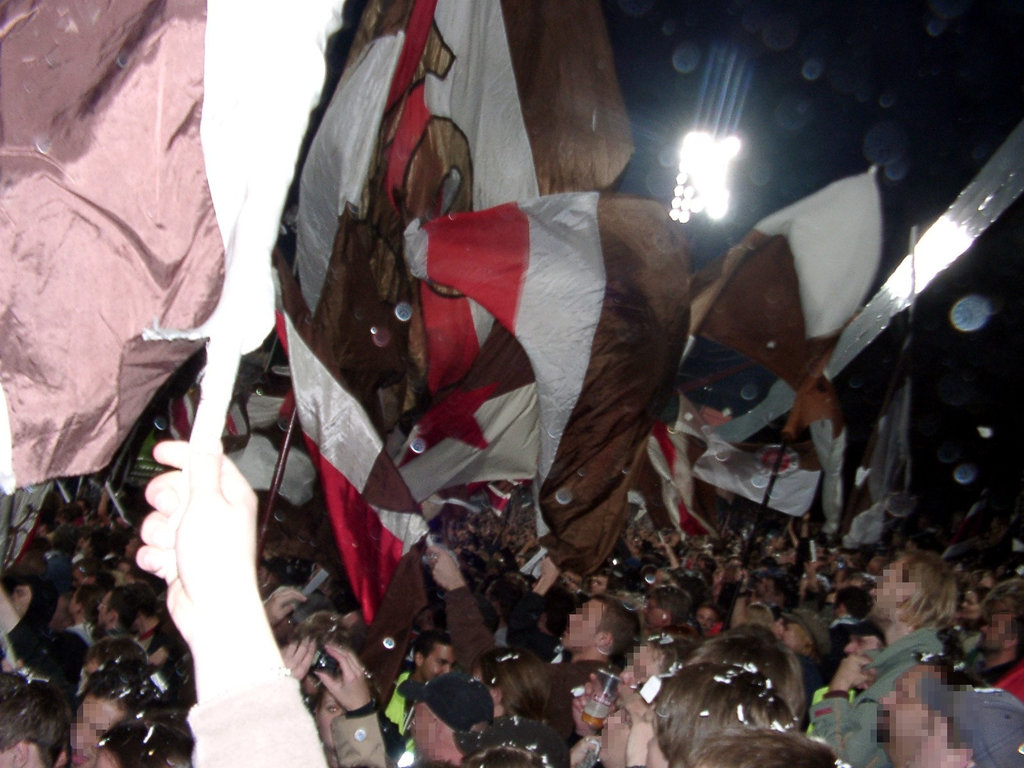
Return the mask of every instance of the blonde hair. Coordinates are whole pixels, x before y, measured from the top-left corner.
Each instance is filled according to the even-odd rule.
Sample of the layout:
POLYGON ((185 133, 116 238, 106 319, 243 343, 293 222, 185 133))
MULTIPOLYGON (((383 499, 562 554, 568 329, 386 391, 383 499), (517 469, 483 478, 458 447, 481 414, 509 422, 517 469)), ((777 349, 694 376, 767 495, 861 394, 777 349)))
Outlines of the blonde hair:
POLYGON ((917 629, 925 627, 940 629, 951 627, 955 623, 958 604, 958 591, 954 572, 938 554, 925 551, 917 551, 904 556, 900 561, 905 581, 915 584, 915 592, 900 609, 899 618, 906 624, 917 629))

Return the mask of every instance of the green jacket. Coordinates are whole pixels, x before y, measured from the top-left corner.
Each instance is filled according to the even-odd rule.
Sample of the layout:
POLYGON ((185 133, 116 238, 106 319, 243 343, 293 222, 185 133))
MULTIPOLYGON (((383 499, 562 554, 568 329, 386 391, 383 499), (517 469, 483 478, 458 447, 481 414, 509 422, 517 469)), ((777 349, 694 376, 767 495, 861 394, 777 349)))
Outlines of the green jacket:
POLYGON ((921 654, 941 654, 942 644, 933 628, 924 628, 915 631, 874 654, 871 667, 877 672, 875 682, 851 701, 841 698, 826 698, 811 708, 811 720, 815 737, 826 741, 837 753, 838 757, 857 768, 891 768, 891 761, 878 741, 877 723, 879 706, 882 697, 891 692, 900 676, 919 662, 921 654))
POLYGON ((398 728, 400 733, 404 734, 404 730, 406 715, 406 702, 405 697, 398 692, 398 687, 410 676, 411 672, 407 671, 400 674, 395 681, 394 692, 384 712, 385 716, 394 723, 398 728))

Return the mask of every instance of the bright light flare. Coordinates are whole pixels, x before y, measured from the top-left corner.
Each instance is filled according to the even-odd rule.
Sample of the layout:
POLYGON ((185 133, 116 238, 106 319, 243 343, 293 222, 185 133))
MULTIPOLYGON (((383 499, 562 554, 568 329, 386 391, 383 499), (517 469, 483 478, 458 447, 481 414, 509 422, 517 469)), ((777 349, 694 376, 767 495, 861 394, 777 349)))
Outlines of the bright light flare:
POLYGON ((686 135, 681 144, 679 169, 669 217, 681 223, 688 222, 694 214, 703 213, 713 220, 719 220, 725 217, 729 211, 730 192, 728 186, 730 165, 739 154, 741 147, 740 139, 734 135, 718 138, 705 131, 693 131, 686 135))

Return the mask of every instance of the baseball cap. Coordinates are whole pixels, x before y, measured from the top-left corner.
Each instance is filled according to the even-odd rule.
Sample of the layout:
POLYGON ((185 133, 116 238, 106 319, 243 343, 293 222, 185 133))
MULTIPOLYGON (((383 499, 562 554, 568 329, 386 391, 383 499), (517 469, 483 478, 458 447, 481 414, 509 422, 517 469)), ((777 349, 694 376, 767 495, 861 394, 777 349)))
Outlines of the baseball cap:
POLYGON ((827 656, 830 650, 830 640, 828 629, 812 610, 798 608, 790 612, 782 613, 782 619, 799 625, 806 633, 813 643, 820 656, 827 656))
POLYGON ((488 689, 479 681, 461 672, 450 672, 434 678, 426 683, 409 680, 404 681, 398 688, 398 692, 409 701, 425 703, 433 713, 454 731, 469 731, 473 726, 483 723, 491 723, 493 716, 493 703, 488 689))
POLYGON ((999 689, 949 685, 934 677, 925 677, 921 682, 921 698, 925 705, 947 719, 962 741, 972 749, 974 764, 979 768, 1001 768, 1024 763, 1024 703, 1008 692, 999 689))

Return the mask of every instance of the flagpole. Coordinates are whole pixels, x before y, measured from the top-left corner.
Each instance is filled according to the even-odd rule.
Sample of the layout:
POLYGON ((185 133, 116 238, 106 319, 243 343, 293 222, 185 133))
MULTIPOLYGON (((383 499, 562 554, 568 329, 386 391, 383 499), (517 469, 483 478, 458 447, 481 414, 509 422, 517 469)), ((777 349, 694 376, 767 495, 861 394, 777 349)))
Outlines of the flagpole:
MULTIPOLYGON (((787 445, 786 441, 782 439, 772 469, 771 475, 759 508, 757 517, 750 535, 745 544, 740 566, 746 570, 749 561, 750 551, 757 536, 766 513, 774 486, 780 470, 782 461, 787 445)), ((726 616, 732 618, 735 607, 735 603, 739 595, 739 589, 734 591, 730 606, 726 616)))
POLYGON ((297 418, 298 407, 294 407, 291 413, 283 441, 275 467, 270 487, 268 491, 263 517, 260 528, 257 546, 257 561, 261 558, 270 521, 283 478, 286 466, 287 458, 293 439, 297 418))

